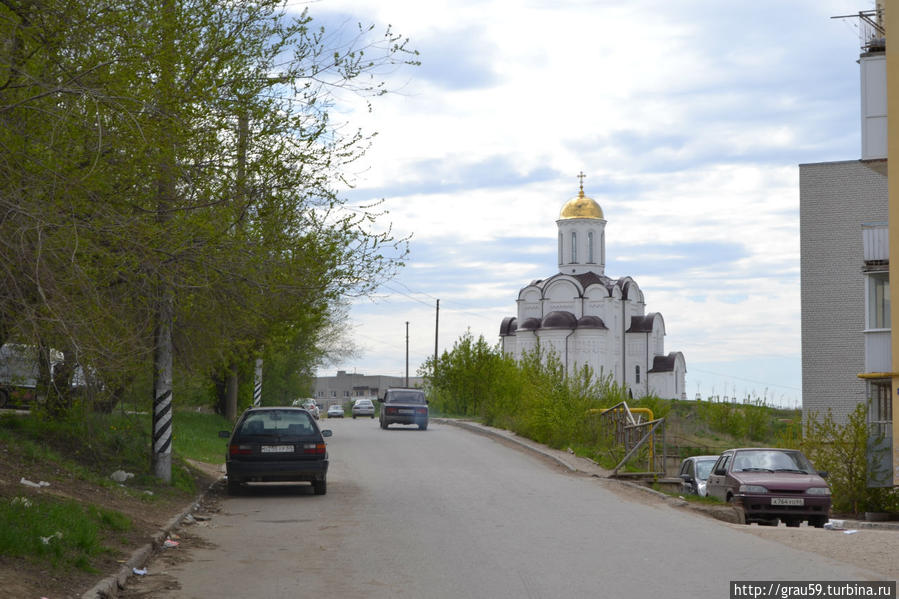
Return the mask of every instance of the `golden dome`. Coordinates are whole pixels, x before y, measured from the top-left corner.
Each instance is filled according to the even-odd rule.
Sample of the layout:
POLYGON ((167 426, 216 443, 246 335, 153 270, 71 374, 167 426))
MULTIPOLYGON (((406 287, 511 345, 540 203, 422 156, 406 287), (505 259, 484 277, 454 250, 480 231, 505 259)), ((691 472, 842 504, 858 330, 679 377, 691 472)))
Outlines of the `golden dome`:
POLYGON ((587 218, 604 219, 602 210, 598 203, 591 198, 585 196, 583 189, 583 179, 587 176, 582 172, 577 176, 580 180, 579 192, 578 196, 568 201, 563 207, 560 213, 559 219, 587 218))
POLYGON ((585 196, 582 189, 578 196, 568 201, 563 207, 560 213, 559 219, 586 218, 604 219, 604 215, 601 208, 598 203, 591 198, 585 196))

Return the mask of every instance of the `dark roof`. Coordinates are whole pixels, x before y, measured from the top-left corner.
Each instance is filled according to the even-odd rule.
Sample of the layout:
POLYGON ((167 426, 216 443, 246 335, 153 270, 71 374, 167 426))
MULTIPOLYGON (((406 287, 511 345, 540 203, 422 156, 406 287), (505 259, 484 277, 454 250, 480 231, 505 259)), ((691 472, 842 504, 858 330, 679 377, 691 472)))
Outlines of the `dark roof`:
POLYGON ((602 319, 596 316, 590 315, 586 315, 577 320, 577 328, 596 328, 605 329, 607 328, 602 319))
POLYGON ((540 328, 540 320, 534 317, 526 319, 519 327, 518 325, 518 330, 535 330, 540 328))
POLYGON ((502 320, 500 331, 500 336, 505 336, 514 335, 517 328, 517 317, 507 317, 502 320))
POLYGON ((673 372, 675 369, 676 353, 671 353, 666 356, 654 356, 653 365, 649 372, 651 373, 664 372, 673 372))
POLYGON ((552 311, 543 318, 542 324, 542 328, 547 329, 557 328, 572 329, 577 328, 577 319, 571 312, 563 311, 552 311))
POLYGON ((631 333, 647 333, 652 332, 655 313, 651 313, 644 316, 632 316, 630 326, 626 332, 631 333))

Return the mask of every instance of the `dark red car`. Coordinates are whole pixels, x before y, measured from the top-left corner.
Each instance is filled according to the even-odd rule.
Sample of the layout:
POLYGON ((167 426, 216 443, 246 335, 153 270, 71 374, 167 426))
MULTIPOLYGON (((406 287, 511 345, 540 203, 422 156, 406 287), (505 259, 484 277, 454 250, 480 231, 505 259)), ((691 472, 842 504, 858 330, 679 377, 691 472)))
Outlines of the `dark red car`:
POLYGON ((743 448, 727 450, 721 454, 713 467, 707 483, 707 494, 742 508, 747 524, 755 522, 761 525, 777 526, 782 519, 787 526, 796 527, 806 520, 810 526, 821 528, 828 521, 831 504, 831 491, 824 477, 827 473, 819 473, 799 450, 772 448, 743 448))

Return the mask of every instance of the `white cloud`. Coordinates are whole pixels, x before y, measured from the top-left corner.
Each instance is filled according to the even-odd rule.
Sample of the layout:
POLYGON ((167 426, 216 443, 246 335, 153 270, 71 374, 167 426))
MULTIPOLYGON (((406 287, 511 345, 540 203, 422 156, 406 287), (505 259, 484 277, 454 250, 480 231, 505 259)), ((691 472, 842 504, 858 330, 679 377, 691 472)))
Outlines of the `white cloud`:
POLYGON ((345 368, 396 375, 404 363, 404 322, 409 320, 413 369, 434 350, 434 300, 441 297, 440 346, 443 350, 468 329, 494 343, 502 317, 514 314, 518 289, 530 280, 555 274, 556 218, 563 203, 577 193, 577 172, 586 172, 585 191, 602 205, 607 219, 608 275, 632 275, 646 293, 649 310, 663 312, 668 328, 667 349, 684 351, 691 381, 690 363, 727 363, 728 368, 754 372, 768 360, 795 361, 795 370, 772 373, 771 383, 798 397, 799 313, 798 163, 858 158, 858 44, 850 24, 829 18, 868 8, 847 0, 779 2, 772 0, 715 4, 653 0, 614 2, 469 0, 446 2, 331 0, 310 9, 346 14, 381 25, 389 23, 423 49, 421 69, 399 69, 390 76, 401 93, 378 98, 370 115, 358 106, 342 107, 352 125, 379 132, 371 151, 357 166, 353 202, 383 197, 395 232, 413 235, 410 264, 377 302, 358 301, 351 312, 364 357, 345 368))

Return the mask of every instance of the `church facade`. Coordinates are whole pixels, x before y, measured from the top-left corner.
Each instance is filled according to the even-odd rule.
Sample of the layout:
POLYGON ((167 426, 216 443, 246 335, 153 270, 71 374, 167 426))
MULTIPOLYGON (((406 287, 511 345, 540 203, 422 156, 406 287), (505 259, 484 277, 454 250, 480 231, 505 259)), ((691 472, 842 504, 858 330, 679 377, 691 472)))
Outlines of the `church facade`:
POLYGON ((564 205, 556 222, 558 227, 558 273, 548 278, 533 281, 520 290, 517 301, 517 316, 505 318, 501 323, 500 336, 502 350, 518 359, 538 347, 553 350, 570 374, 588 364, 597 376, 611 376, 615 382, 626 387, 633 398, 654 395, 663 398, 686 399, 685 379, 686 365, 682 352, 664 353, 665 322, 661 314, 647 311, 643 292, 631 277, 611 278, 605 275, 605 218, 599 204, 584 194, 582 181, 579 194, 564 205))

